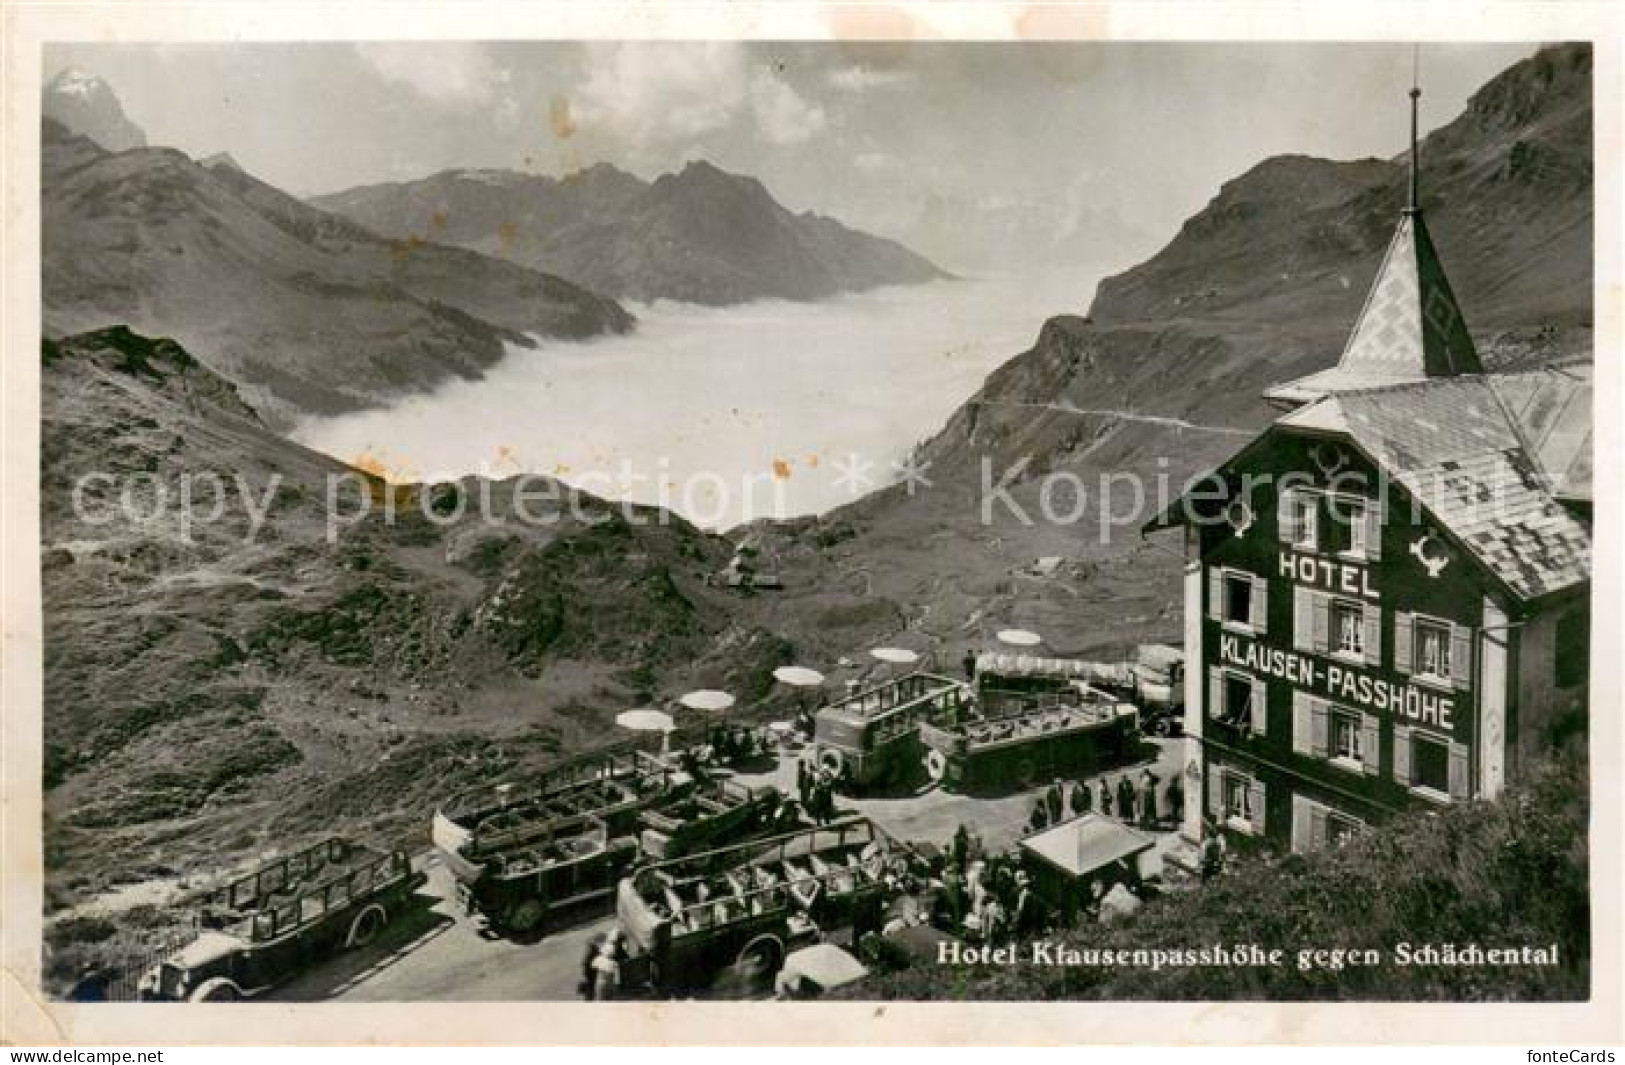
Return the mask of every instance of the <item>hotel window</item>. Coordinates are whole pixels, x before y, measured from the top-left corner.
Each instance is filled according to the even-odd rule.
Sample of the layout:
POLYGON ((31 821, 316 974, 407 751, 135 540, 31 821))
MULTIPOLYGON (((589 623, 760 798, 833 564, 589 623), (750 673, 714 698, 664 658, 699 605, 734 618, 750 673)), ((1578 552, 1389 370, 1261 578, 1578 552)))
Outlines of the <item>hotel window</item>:
POLYGON ((1267 720, 1267 703, 1265 683, 1262 679, 1234 671, 1211 667, 1209 671, 1209 715, 1216 720, 1254 735, 1265 735, 1267 720))
POLYGON ((1367 828, 1365 821, 1295 793, 1292 797, 1292 816, 1291 849, 1297 853, 1306 853, 1324 848, 1341 846, 1367 828))
POLYGON ((1294 585, 1294 649, 1322 654, 1339 654, 1373 666, 1381 665, 1381 607, 1377 604, 1334 599, 1326 593, 1294 585))
POLYGON ((1394 666, 1397 671, 1430 682, 1464 689, 1470 686, 1472 663, 1472 629, 1451 622, 1398 611, 1395 616, 1394 666))
POLYGON ((1356 762, 1363 762, 1361 737, 1362 732, 1360 715, 1335 709, 1330 716, 1330 726, 1331 740, 1330 749, 1331 757, 1356 762))
POLYGON ((1345 770, 1372 776, 1378 772, 1380 724, 1376 716, 1351 707, 1340 706, 1303 691, 1294 691, 1292 708, 1292 748, 1296 753, 1329 761, 1345 770))
POLYGON ((1248 773, 1231 768, 1220 763, 1210 763, 1206 772, 1207 811, 1232 829, 1253 834, 1263 834, 1265 830, 1265 784, 1248 773))
POLYGON ((1264 633, 1267 623, 1267 584, 1264 578, 1241 571, 1214 567, 1209 570, 1209 616, 1228 626, 1245 628, 1257 633, 1264 633))
POLYGON ((1395 724, 1393 732, 1394 779, 1399 784, 1419 791, 1431 798, 1465 799, 1469 796, 1471 787, 1468 745, 1444 737, 1426 734, 1411 726, 1395 724))
POLYGON ((1449 744, 1413 735, 1412 744, 1412 784, 1445 794, 1449 794, 1449 744))
POLYGON ((1415 626, 1416 667, 1418 674, 1446 680, 1451 676, 1450 650, 1451 636, 1449 627, 1433 622, 1419 620, 1415 626))
POLYGON ((1338 653, 1363 659, 1365 654, 1364 635, 1364 611, 1360 604, 1338 600, 1331 603, 1331 621, 1334 638, 1334 649, 1338 653))
POLYGON ((1321 547, 1325 552, 1367 561, 1380 558, 1381 538, 1381 509, 1376 501, 1341 495, 1327 495, 1324 528, 1321 534, 1321 547))
POLYGON ((1282 541, 1303 551, 1313 551, 1317 548, 1319 525, 1318 495, 1301 489, 1290 489, 1282 492, 1278 502, 1278 524, 1282 541))

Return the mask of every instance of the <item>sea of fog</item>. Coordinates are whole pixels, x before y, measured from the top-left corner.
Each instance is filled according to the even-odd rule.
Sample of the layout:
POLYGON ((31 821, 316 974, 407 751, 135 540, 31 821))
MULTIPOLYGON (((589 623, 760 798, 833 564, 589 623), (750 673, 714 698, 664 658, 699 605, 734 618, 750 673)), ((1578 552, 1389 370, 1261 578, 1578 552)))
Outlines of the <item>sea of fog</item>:
POLYGON ((991 370, 1031 346, 1047 316, 1083 312, 1095 286, 1093 275, 1053 273, 1039 276, 978 278, 890 288, 813 303, 766 301, 719 309, 663 302, 631 308, 639 321, 630 335, 576 342, 546 341, 534 350, 515 348, 479 381, 457 381, 384 409, 304 422, 293 434, 306 445, 404 481, 440 481, 471 474, 505 478, 525 471, 549 474, 599 496, 667 506, 706 528, 723 529, 752 518, 822 512, 899 478, 912 446, 934 434, 991 370))

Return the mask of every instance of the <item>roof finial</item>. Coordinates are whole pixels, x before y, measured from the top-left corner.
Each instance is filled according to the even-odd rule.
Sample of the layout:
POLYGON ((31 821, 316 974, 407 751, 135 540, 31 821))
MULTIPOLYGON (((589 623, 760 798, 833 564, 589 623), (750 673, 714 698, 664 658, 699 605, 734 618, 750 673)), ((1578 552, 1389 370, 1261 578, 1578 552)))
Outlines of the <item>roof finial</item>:
POLYGON ((1420 213, 1419 192, 1418 132, 1418 113, 1421 91, 1419 87, 1419 44, 1414 44, 1413 49, 1413 85, 1409 93, 1411 101, 1409 202, 1406 210, 1407 214, 1414 215, 1420 213))

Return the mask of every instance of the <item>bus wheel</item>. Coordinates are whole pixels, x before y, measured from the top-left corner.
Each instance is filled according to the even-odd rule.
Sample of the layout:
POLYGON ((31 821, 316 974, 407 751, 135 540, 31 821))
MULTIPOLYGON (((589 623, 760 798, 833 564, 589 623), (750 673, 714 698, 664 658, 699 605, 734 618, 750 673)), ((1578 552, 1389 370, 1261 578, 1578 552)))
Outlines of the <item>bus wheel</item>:
POLYGON ((1023 758, 1014 765, 1014 780, 1022 787, 1030 786, 1036 778, 1036 768, 1031 758, 1023 758))
POLYGON ((507 923, 512 931, 519 933, 527 933, 535 930, 540 926, 545 916, 545 907, 539 898, 527 898, 517 904, 509 911, 507 923))
POLYGON ((382 905, 374 903, 367 906, 352 921, 345 943, 346 947, 361 947, 371 942, 383 928, 386 920, 386 914, 382 905))
POLYGON ((735 968, 741 975, 748 976, 759 974, 771 976, 777 973, 781 967, 785 956, 784 944, 777 936, 763 934, 750 941, 740 952, 735 962, 735 968))
POLYGON ((929 778, 935 784, 940 784, 944 782, 947 770, 947 758, 940 750, 929 749, 924 756, 924 767, 929 778))
POLYGON ((242 997, 239 987, 229 979, 224 977, 214 977, 203 982, 188 997, 189 1002, 238 1002, 242 997))

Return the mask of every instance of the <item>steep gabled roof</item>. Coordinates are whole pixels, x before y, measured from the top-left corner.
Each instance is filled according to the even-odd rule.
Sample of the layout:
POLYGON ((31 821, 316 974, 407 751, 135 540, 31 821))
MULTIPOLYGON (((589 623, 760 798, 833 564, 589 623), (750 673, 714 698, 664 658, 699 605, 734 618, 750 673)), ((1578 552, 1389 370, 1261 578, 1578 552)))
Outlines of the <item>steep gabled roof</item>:
MULTIPOLYGON (((1591 565, 1591 537, 1587 527, 1557 500, 1550 474, 1499 396, 1539 394, 1544 372, 1525 374, 1447 378, 1338 393, 1280 419, 1279 426, 1345 433, 1521 601, 1533 600, 1589 581, 1591 565)), ((1590 403, 1563 403, 1572 420, 1549 419, 1546 437, 1589 440, 1590 403)), ((1565 462, 1573 463, 1575 455, 1564 447, 1565 462)))
POLYGON ((1288 404, 1306 403, 1330 393, 1464 374, 1482 374, 1483 368, 1420 211, 1405 212, 1386 252, 1337 366, 1265 391, 1267 400, 1288 404))

